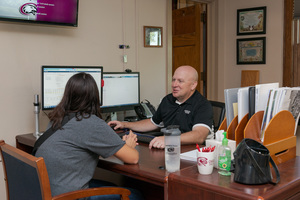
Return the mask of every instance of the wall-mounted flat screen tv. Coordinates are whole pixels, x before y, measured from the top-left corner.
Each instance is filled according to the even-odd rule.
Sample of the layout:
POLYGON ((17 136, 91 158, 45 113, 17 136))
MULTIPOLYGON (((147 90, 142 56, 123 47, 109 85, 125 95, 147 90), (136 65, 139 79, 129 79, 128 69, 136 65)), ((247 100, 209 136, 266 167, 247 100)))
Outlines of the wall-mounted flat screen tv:
POLYGON ((78 0, 0 0, 0 20, 5 21, 25 22, 34 23, 38 23, 58 25, 71 26, 78 26, 78 0))

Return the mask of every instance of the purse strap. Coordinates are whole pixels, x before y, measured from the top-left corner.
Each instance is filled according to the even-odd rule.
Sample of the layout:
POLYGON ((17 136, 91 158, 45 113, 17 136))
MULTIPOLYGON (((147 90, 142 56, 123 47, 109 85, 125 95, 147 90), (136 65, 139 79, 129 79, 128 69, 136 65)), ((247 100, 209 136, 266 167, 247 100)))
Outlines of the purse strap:
MULTIPOLYGON (((52 125, 51 127, 42 134, 35 143, 34 146, 32 153, 32 154, 34 157, 38 149, 43 143, 46 139, 47 139, 53 134, 57 131, 57 129, 53 129, 52 125)), ((73 118, 75 117, 76 113, 70 113, 64 117, 61 125, 62 127, 69 121, 73 118)))
POLYGON ((271 164, 273 167, 275 171, 276 175, 276 180, 275 182, 263 172, 261 168, 258 164, 256 160, 254 158, 252 154, 251 154, 249 149, 247 147, 247 153, 248 153, 251 160, 255 169, 260 173, 261 177, 269 183, 276 185, 280 180, 280 174, 278 169, 277 166, 273 160, 271 156, 270 155, 270 160, 271 164))

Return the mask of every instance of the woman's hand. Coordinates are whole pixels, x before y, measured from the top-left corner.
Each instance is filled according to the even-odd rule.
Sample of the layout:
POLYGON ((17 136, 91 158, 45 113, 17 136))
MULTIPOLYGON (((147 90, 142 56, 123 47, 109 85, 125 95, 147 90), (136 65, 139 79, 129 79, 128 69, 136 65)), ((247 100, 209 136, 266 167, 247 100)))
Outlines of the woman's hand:
POLYGON ((127 145, 133 148, 137 147, 135 146, 138 145, 137 140, 137 135, 135 134, 130 130, 128 135, 124 135, 122 139, 124 140, 122 141, 125 141, 127 145))

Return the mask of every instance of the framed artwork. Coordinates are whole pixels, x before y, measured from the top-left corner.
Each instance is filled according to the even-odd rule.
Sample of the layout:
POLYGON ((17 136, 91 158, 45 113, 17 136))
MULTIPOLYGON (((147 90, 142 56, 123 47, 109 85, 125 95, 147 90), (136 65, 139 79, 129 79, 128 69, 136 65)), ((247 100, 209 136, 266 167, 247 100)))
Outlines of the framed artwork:
POLYGON ((238 9, 237 12, 237 35, 242 35, 261 34, 265 34, 266 32, 266 6, 264 7, 260 7, 244 9, 238 9))
POLYGON ((162 27, 148 26, 144 26, 144 47, 162 47, 162 40, 163 32, 162 27))
POLYGON ((265 53, 266 45, 266 37, 259 37, 257 38, 253 38, 237 39, 237 45, 236 43, 237 49, 237 64, 265 64, 266 62, 266 51, 265 53))

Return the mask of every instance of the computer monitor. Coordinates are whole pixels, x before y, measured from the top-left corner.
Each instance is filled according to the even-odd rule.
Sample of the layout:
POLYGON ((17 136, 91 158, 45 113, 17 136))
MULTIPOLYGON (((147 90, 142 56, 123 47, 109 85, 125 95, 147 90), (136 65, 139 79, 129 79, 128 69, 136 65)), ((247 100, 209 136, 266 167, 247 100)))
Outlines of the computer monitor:
POLYGON ((135 106, 139 105, 140 101, 140 72, 129 72, 131 73, 123 72, 104 72, 103 75, 104 84, 103 89, 103 103, 100 110, 104 113, 122 111, 133 110, 135 106))
POLYGON ((97 84, 99 90, 100 100, 102 103, 102 90, 103 70, 103 66, 42 66, 42 110, 49 110, 55 108, 62 98, 64 92, 65 86, 70 77, 77 73, 81 72, 85 72, 91 74, 95 80, 97 84))

